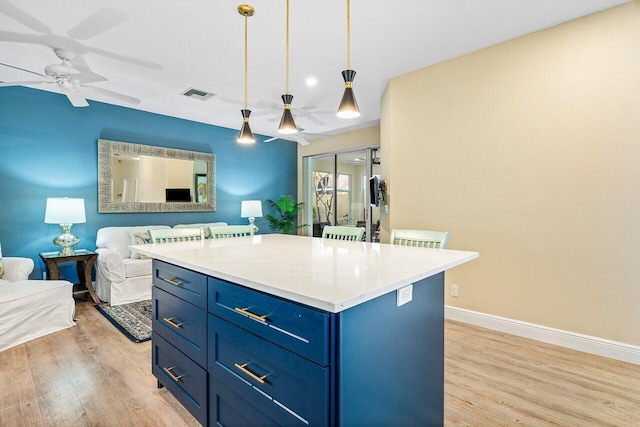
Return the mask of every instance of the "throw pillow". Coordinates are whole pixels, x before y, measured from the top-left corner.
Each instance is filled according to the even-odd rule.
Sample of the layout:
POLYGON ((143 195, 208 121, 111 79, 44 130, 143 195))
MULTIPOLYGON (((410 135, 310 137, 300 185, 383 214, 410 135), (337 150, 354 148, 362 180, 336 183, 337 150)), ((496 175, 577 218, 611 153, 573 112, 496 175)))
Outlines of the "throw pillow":
POLYGON ((4 271, 2 260, 2 252, 1 243, 0 246, 0 279, 3 275, 4 271))
MULTIPOLYGON (((151 238, 148 231, 139 231, 135 232, 129 232, 132 245, 136 245, 151 244, 151 238)), ((135 251, 132 251, 131 258, 134 259, 149 259, 150 257, 135 251)))

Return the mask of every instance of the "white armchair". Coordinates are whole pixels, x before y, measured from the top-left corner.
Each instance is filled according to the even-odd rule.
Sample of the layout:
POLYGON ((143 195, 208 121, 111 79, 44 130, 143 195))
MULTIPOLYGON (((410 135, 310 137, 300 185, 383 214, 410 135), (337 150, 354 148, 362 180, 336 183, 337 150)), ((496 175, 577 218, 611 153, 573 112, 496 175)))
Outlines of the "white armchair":
POLYGON ((28 280, 29 274, 33 271, 34 263, 31 258, 3 257, 4 272, 0 282, 0 351, 4 350, 43 336, 75 325, 73 318, 75 310, 75 304, 72 293, 72 283, 64 280, 28 280))
POLYGON ((4 284, 23 280, 27 280, 34 268, 34 264, 33 260, 29 258, 13 257, 3 257, 2 261, 4 268, 4 272, 0 280, 0 284, 4 284))

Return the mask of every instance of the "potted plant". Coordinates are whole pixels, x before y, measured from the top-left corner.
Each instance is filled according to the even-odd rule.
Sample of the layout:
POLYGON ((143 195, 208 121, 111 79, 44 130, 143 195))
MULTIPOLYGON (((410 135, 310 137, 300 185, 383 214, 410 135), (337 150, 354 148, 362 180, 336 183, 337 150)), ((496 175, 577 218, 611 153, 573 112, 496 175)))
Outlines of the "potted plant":
POLYGON ((297 228, 304 226, 302 225, 296 227, 295 222, 297 218, 298 212, 302 207, 303 203, 301 202, 296 204, 295 201, 291 195, 282 195, 276 202, 268 198, 267 202, 274 212, 274 215, 269 214, 264 217, 269 223, 270 230, 280 233, 287 234, 294 234, 297 228))

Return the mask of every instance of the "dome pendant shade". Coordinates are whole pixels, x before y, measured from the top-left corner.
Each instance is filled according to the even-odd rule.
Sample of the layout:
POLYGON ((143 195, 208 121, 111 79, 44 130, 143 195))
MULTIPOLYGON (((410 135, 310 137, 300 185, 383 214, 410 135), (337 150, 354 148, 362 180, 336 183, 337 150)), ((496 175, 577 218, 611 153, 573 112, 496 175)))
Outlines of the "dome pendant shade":
POLYGON ((238 143, 255 143, 255 139, 252 133, 249 123, 249 117, 252 111, 244 108, 241 112, 243 119, 243 121, 237 140, 238 143))
POLYGON ((355 118, 360 116, 360 111, 352 88, 352 84, 356 74, 355 70, 345 70, 341 72, 345 83, 345 90, 340 105, 338 109, 337 116, 341 118, 355 118))
POLYGON ((292 134, 299 133, 293 117, 291 110, 291 104, 293 96, 289 94, 285 94, 281 97, 284 104, 284 109, 283 113, 278 130, 279 133, 286 134, 292 134))

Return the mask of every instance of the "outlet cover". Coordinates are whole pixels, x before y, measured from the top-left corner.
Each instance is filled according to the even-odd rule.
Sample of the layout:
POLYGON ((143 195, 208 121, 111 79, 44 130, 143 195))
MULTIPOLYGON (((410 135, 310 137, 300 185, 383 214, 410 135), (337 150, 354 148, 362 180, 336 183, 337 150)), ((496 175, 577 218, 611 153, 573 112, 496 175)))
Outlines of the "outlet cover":
POLYGON ((450 292, 451 296, 456 297, 458 297, 458 285, 453 284, 452 283, 450 292))
POLYGON ((411 301, 412 299, 412 294, 413 286, 412 284, 397 290, 397 305, 398 307, 407 303, 411 301))

